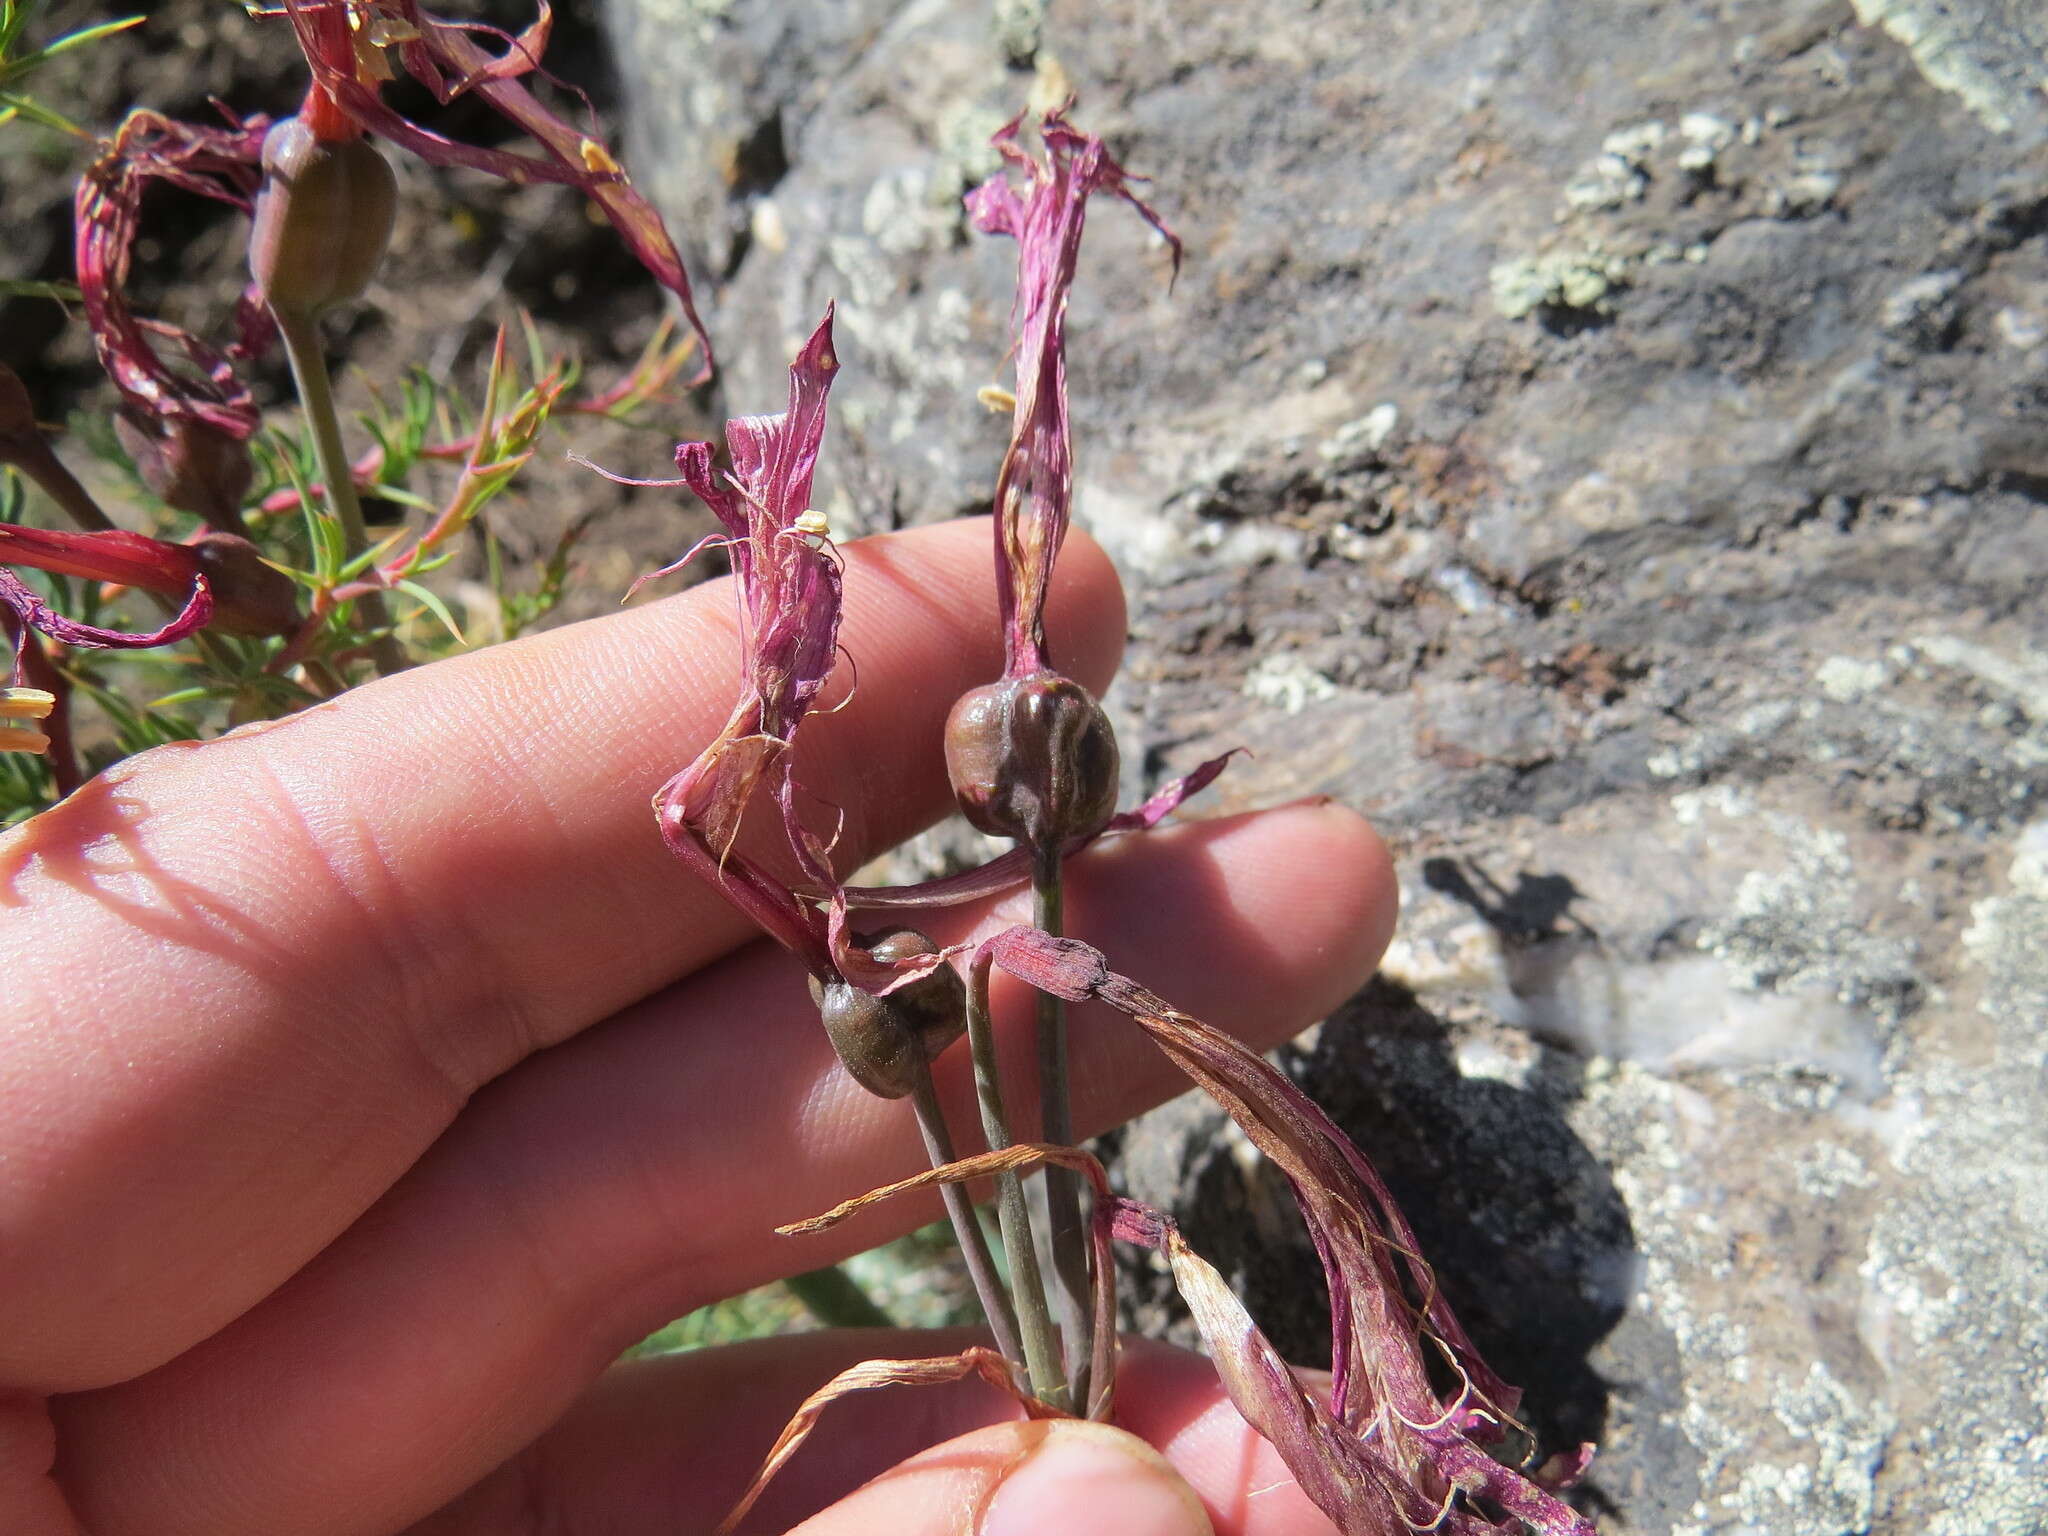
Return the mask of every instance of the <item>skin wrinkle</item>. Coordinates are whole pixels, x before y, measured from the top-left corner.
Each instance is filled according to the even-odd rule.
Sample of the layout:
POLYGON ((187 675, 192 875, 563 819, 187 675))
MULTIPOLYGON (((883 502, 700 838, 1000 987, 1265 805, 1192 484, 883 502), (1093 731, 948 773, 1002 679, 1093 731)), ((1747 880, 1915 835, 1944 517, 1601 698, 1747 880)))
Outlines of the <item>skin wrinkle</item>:
MULTIPOLYGON (((372 822, 338 806, 327 830, 315 830, 320 819, 286 781, 274 756, 258 755, 253 765, 255 774, 271 788, 270 816, 299 829, 304 854, 295 861, 296 869, 325 871, 334 899, 354 912, 360 937, 378 951, 373 965, 384 975, 402 981, 403 991, 390 1010, 391 1016, 415 1024, 402 1032, 419 1072, 418 1082, 437 1093, 443 1112, 442 1125, 450 1122, 478 1085, 503 1068, 489 1060, 466 1062, 463 1042, 475 1036, 475 1031, 435 1028, 438 1021, 481 1011, 475 1002, 448 1003, 448 993, 463 982, 464 971, 446 958, 447 948, 425 941, 435 926, 422 922, 388 851, 381 846, 372 822), (365 869, 381 870, 384 879, 374 882, 364 878, 365 869)), ((317 1016, 332 981, 317 976, 292 1003, 317 1016)), ((516 1003, 509 1018, 518 1040, 529 1039, 533 1030, 516 1003)), ((498 991, 495 972, 475 972, 487 992, 498 991)))
MULTIPOLYGON (((113 1058, 143 1063, 109 1093, 37 1116, 46 1160, 119 1131, 125 1102, 213 1075, 304 1080, 304 1056, 283 1073, 268 1064, 314 1040, 353 1039, 358 1049, 325 1057, 341 1096, 402 1102, 410 1072, 379 1053, 405 1031, 390 1013, 408 994, 381 957, 359 965, 338 949, 314 986, 287 986, 288 1003, 268 984, 301 977, 313 948, 302 936, 328 905, 353 929, 361 919, 316 876, 304 901, 289 899, 296 837, 269 837, 236 816, 238 792, 264 806, 272 792, 252 763, 299 763, 284 780, 302 798, 352 773, 371 775, 366 809, 419 826, 389 852, 418 862, 422 902, 444 893, 517 906, 517 919, 491 930, 492 952, 463 958, 457 937, 435 957, 518 991, 542 1039, 559 1039, 748 933, 721 898, 696 886, 651 836, 644 793, 611 789, 622 769, 647 791, 712 723, 675 685, 676 665, 638 666, 642 708, 612 711, 615 726, 583 751, 524 727, 590 691, 588 668, 605 657, 718 653, 697 639, 732 627, 726 595, 711 588, 512 647, 377 684, 281 729, 195 749, 160 752, 0 841, 0 864, 49 919, 80 917, 87 940, 65 963, 92 959, 113 1058), (461 823, 470 797, 445 771, 446 749, 482 715, 523 743, 553 810, 571 818, 586 856, 560 872, 559 923, 544 902, 546 872, 521 861, 518 804, 503 805, 481 845, 427 825, 442 807, 461 823), (186 983, 178 1006, 199 1024, 174 1036, 155 1029, 164 974, 186 983), (320 771, 347 732, 394 744, 393 750, 320 771), (163 955, 143 1014, 129 941, 163 955), (591 892, 617 893, 624 879, 639 893, 619 921, 599 921, 591 892), (508 731, 505 690, 524 701, 522 729, 508 731), (633 955, 664 956, 656 974, 634 971, 633 955), (590 754, 610 772, 592 791, 590 754)), ((168 1224, 147 1211, 115 1233, 72 1224, 51 1243, 17 1227, 11 1248, 33 1258, 0 1310, 25 1322, 1 1350, 22 1382, 84 1386, 40 1362, 98 1360, 92 1372, 142 1370, 214 1327, 284 1276, 260 1271, 209 1279, 204 1249, 250 1251, 250 1232, 168 1224), (59 1257, 89 1241, 114 1258, 91 1289, 51 1284, 59 1257), (180 1299, 128 1296, 129 1247, 147 1256, 180 1299), (112 1312, 137 1322, 125 1338, 94 1321, 112 1312)), ((294 1264, 334 1236, 448 1122, 445 1091, 378 1120, 341 1158, 311 1166, 303 1139, 252 1157, 251 1137, 272 1144, 263 1115, 180 1123, 178 1142, 158 1144, 152 1167, 186 1154, 294 1183, 292 1208, 270 1224, 279 1262, 294 1264)), ((869 653, 867 709, 881 716, 899 695, 938 732, 943 704, 911 700, 921 664, 955 677, 996 646, 969 641, 991 599, 985 590, 958 612, 919 609, 904 622, 891 550, 969 587, 986 566, 984 541, 970 528, 887 539, 853 561, 883 567, 879 590, 855 601, 847 639, 869 653)), ((1112 576, 1098 552, 1075 564, 1064 601, 1106 659, 1122 635, 1112 576)), ((814 747, 826 761, 908 751, 893 720, 851 736, 860 708, 821 724, 814 747)), ((894 781, 895 818, 872 836, 899 836, 944 801, 937 764, 894 781), (930 802, 905 815, 902 796, 915 792, 930 802)), ((0 925, 0 947, 18 973, 50 969, 21 925, 0 925)), ((450 1007, 450 1021, 488 1046, 496 1021, 450 1007)), ((0 1156, 25 1150, 17 1129, 0 1124, 0 1156)), ((481 909, 458 899, 419 919, 439 923, 448 908, 481 909)), ((451 982, 443 998, 471 1001, 451 982)))
MULTIPOLYGON (((110 1536, 137 1531, 267 1529, 261 1520, 226 1527, 205 1512, 222 1492, 207 1444, 224 1437, 318 1442, 336 1430, 323 1398, 339 1372, 353 1400, 417 1398, 357 1446, 354 1475, 411 1487, 435 1468, 461 1475, 438 1389, 421 1397, 414 1383, 448 1369, 408 1354, 418 1330, 455 1330, 446 1350, 485 1340, 485 1376, 464 1378, 462 1390, 515 1416, 499 1457, 541 1430, 614 1346, 673 1313, 651 1292, 623 1293, 615 1279, 697 1247, 703 1258, 674 1308, 875 1242, 917 1219, 914 1207, 802 1247, 767 1236, 769 1223, 809 1215, 854 1189, 915 1165, 914 1141, 895 1106, 870 1100, 831 1166, 792 1165, 774 1127, 785 1122, 775 1093, 809 1093, 828 1048, 783 956, 764 945, 693 980, 688 1015, 658 1002, 531 1062, 488 1091, 366 1229, 375 1245, 344 1237, 292 1285, 136 1399, 117 1392, 66 1432, 91 1433, 109 1450, 140 1435, 157 1459, 185 1467, 171 1510, 204 1492, 190 1526, 160 1518, 132 1526, 97 1508, 110 1536), (589 1267, 566 1335, 526 1315, 523 1295, 465 1215, 479 1199, 473 1181, 502 1166, 507 1146, 518 1150, 510 1178, 535 1180, 540 1203, 516 1208, 589 1267), (633 1206, 634 1181, 620 1181, 616 1147, 647 1145, 706 1200, 693 1221, 664 1230, 633 1206), (291 1377, 253 1377, 248 1370, 295 1339, 314 1346, 291 1377), (231 1399, 231 1420, 200 1441, 187 1433, 195 1405, 231 1399), (745 1033, 705 1028, 704 1020, 744 1017, 745 1033), (432 1306, 409 1305, 407 1292, 431 1280, 432 1306), (763 1016, 762 997, 782 997, 789 1012, 763 1016), (702 1104, 705 1113, 677 1120, 678 1103, 702 1104), (483 1172, 470 1152, 490 1149, 483 1172), (764 1084, 761 1062, 778 1064, 764 1084)), ((1190 918, 1200 912, 1201 890, 1225 874, 1185 876, 1217 839, 1234 850, 1228 864, 1322 856, 1355 836, 1352 863, 1375 848, 1356 822, 1322 812, 1152 835, 1114 862, 1152 871, 1132 890, 1186 891, 1190 918)), ((1113 1042, 1093 1035, 1082 1058, 1084 1123, 1098 1123, 1172 1087, 1156 1053, 1142 1071, 1111 1065, 1118 1056, 1151 1049, 1128 1029, 1113 1042)), ((1286 994, 1286 1016, 1253 1021, 1268 1040, 1355 983, 1369 937, 1361 926, 1361 949, 1334 975, 1286 994)), ((319 1507, 338 1496, 317 1464, 294 1471, 291 1455, 279 1447, 259 1458, 259 1475, 319 1507)), ((1206 963, 1183 980, 1202 989, 1235 964, 1219 933, 1197 927, 1184 939, 1206 963)), ((133 1484, 126 1456, 77 1464, 109 1493, 133 1484)), ((1356 903, 1383 899, 1372 886, 1319 906, 1320 921, 1357 926, 1356 903)), ((1135 970, 1179 962, 1172 945, 1130 958, 1135 970)))
MULTIPOLYGON (((536 1056, 485 1089, 389 1196, 269 1299, 156 1378, 66 1405, 69 1469, 112 1501, 92 1510, 96 1531, 309 1531, 372 1520, 398 1496, 412 1509, 454 1479, 483 1475, 541 1430, 659 1301, 651 1281, 622 1305, 621 1275, 674 1271, 678 1231, 704 1248, 693 1284, 752 1265, 800 1266, 813 1250, 765 1241, 759 1231, 785 1202, 800 1216, 834 1183, 916 1158, 916 1141, 898 1107, 831 1100, 829 1057, 786 958, 759 943, 726 958, 683 993, 536 1056), (831 1165, 789 1168, 792 1148, 773 1132, 786 1097, 829 1117, 848 1143, 831 1165), (735 1144, 702 1158, 701 1112, 742 1126, 735 1144), (690 1036, 716 1041, 705 1071, 667 1047, 690 1036), (557 1069, 576 1058, 610 1063, 576 1087, 557 1069), (702 982, 722 973, 730 988, 717 1008, 702 982), (625 1033, 631 1049, 604 1054, 625 1033)), ((1288 893, 1310 909, 1297 949, 1325 959, 1365 947, 1321 930, 1363 900, 1370 846, 1328 822, 1291 824, 1280 817, 1277 843, 1234 824, 1105 846, 1105 905, 1130 908, 1152 965, 1182 967, 1188 988, 1255 994, 1268 1012, 1282 991, 1287 1013, 1357 979, 1288 977, 1288 946, 1259 924, 1275 918, 1261 881, 1251 902, 1223 899, 1249 871, 1355 853, 1346 886, 1307 879, 1288 893)), ((587 807, 619 799, 615 775, 600 796, 537 773, 524 793, 542 827, 523 851, 544 862, 557 838, 597 822, 595 878, 575 882, 579 897, 621 890, 621 870, 601 854, 627 844, 625 819, 600 821, 587 807)), ((906 680, 903 712, 873 707, 818 726, 839 726, 834 764, 843 782, 905 792, 883 765, 904 753, 900 715, 942 714, 946 689, 906 680)), ((340 848, 337 871, 353 857, 397 872, 397 887, 424 906, 432 887, 405 879, 411 859, 441 856, 450 827, 370 820, 368 847, 340 848)), ((1146 1043, 1121 1023, 1122 1037, 1100 1030, 1097 1115, 1168 1083, 1156 1057, 1135 1073, 1122 1067, 1146 1043)), ((957 630, 924 584, 918 620, 889 635, 897 670, 957 630)), ((541 968, 542 990, 568 995, 576 969, 506 935, 503 953, 541 968)), ((311 1100, 347 1114, 352 1088, 345 1078, 311 1100)), ((273 895, 278 852, 245 837, 273 895)), ((600 955, 575 958, 604 983, 615 956, 596 931, 600 955)), ((376 896, 354 888, 332 904, 337 921, 365 921, 350 905, 376 896)), ((641 893, 633 947, 642 947, 653 898, 641 893)), ((1269 1039, 1282 1019, 1231 1020, 1269 1039)), ((387 693, 378 711, 409 712, 410 693, 387 693)), ((382 759, 358 755, 341 774, 363 774, 382 759)), ((471 825, 461 798, 446 794, 456 825, 471 825)), ((365 1036, 402 1049, 403 1031, 365 1036)), ((475 883, 495 887, 501 870, 487 866, 475 883)), ((427 734, 450 735, 449 721, 425 721, 427 734)), ((535 1519, 566 1516, 535 1499, 535 1519)), ((957 1062, 951 1091, 966 1103, 957 1062)))

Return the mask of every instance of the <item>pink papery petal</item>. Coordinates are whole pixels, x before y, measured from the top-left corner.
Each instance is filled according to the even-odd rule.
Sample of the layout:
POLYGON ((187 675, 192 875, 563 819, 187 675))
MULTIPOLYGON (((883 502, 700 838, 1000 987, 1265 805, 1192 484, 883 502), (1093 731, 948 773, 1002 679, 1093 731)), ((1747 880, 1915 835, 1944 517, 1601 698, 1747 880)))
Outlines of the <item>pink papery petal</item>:
POLYGON ((838 366, 832 338, 833 310, 831 306, 790 367, 789 407, 779 415, 744 417, 727 422, 726 438, 733 466, 729 474, 716 471, 714 445, 702 442, 681 444, 675 453, 679 474, 724 526, 739 594, 749 689, 760 710, 759 730, 786 741, 791 739, 835 663, 841 602, 841 566, 835 550, 798 530, 797 521, 807 509, 826 422, 827 397, 838 366))
POLYGON ((1307 1492, 1348 1532, 1380 1534, 1389 1507, 1406 1526, 1468 1532, 1512 1532, 1486 1505, 1552 1536, 1592 1536, 1590 1523, 1522 1473, 1489 1458, 1474 1441, 1494 1441, 1512 1421, 1520 1395, 1485 1366, 1437 1288, 1412 1231, 1374 1169, 1329 1117, 1286 1076, 1231 1036, 1185 1014, 1110 968, 1101 953, 1081 942, 1016 927, 986 941, 977 953, 1034 986, 1072 1002, 1099 1000, 1129 1015, 1287 1177, 1323 1264, 1333 1307, 1332 1405, 1323 1416, 1346 1433, 1335 1445, 1321 1419, 1278 1395, 1263 1355, 1240 1340, 1238 1381, 1258 1388, 1240 1410, 1291 1424, 1276 1446, 1307 1492), (1439 1352, 1462 1382, 1450 1400, 1441 1399, 1429 1381, 1425 1344, 1439 1352))
POLYGON ((24 624, 64 644, 89 649, 146 649, 177 642, 204 626, 213 615, 214 603, 211 587, 204 575, 194 575, 189 595, 181 611, 161 629, 149 632, 127 632, 86 624, 63 617, 8 569, 0 566, 0 601, 12 610, 24 624))
POLYGON ((236 368, 268 347, 273 328, 266 309, 246 292, 237 309, 237 340, 223 351, 170 324, 134 317, 124 294, 145 192, 158 181, 250 213, 260 178, 260 147, 270 122, 261 116, 241 121, 227 114, 227 127, 211 128, 177 122, 150 111, 131 112, 105 150, 81 178, 76 189, 74 232, 76 271, 89 324, 102 365, 126 399, 146 418, 193 418, 242 442, 254 434, 260 415, 236 368))
POLYGON ((1090 196, 1103 191, 1130 203, 1171 245, 1178 268, 1181 243, 1129 186, 1133 180, 1108 154, 1100 139, 1081 133, 1057 110, 1039 123, 1046 159, 1035 160, 1017 144, 1022 115, 1000 129, 993 141, 1009 165, 1024 170, 1028 181, 1020 192, 1002 172, 969 194, 965 202, 978 230, 1011 236, 1019 242, 1017 288, 1011 316, 1016 383, 1012 438, 999 472, 994 498, 998 594, 1005 632, 1006 676, 1018 677, 1049 669, 1042 617, 1053 566, 1071 517, 1072 461, 1065 379, 1064 320, 1090 196))
POLYGON ((840 1398, 859 1391, 888 1386, 944 1384, 975 1374, 1016 1400, 1030 1418, 1060 1417, 1034 1400, 1018 1376, 1017 1369, 994 1350, 977 1346, 951 1356, 917 1359, 875 1359, 846 1368, 806 1399, 785 1427, 740 1501, 717 1527, 717 1536, 730 1536, 769 1483, 806 1440, 825 1409, 840 1398))
POLYGON ((639 262, 676 297, 704 352, 697 383, 711 376, 713 357, 680 256, 661 219, 594 134, 567 123, 539 101, 521 78, 537 71, 552 19, 544 3, 534 24, 516 38, 479 24, 449 21, 426 12, 413 0, 346 0, 349 8, 407 40, 396 45, 405 69, 445 104, 470 91, 541 146, 539 155, 465 145, 421 127, 384 103, 376 87, 324 46, 319 22, 344 0, 284 0, 317 85, 358 125, 435 165, 476 170, 512 183, 554 183, 575 186, 600 206, 639 262), (502 38, 506 51, 494 55, 474 42, 472 33, 502 38))
POLYGON ((771 793, 794 877, 821 891, 833 887, 828 851, 802 826, 791 767, 791 743, 836 662, 842 593, 841 563, 830 543, 800 530, 823 437, 829 392, 837 367, 830 309, 791 365, 788 408, 779 415, 738 418, 726 423, 732 470, 719 472, 712 443, 684 443, 675 452, 681 479, 717 517, 731 562, 740 620, 743 686, 732 715, 715 740, 656 796, 657 818, 671 850, 825 979, 838 979, 832 934, 824 914, 797 894, 793 882, 737 848, 741 825, 758 791, 771 793))

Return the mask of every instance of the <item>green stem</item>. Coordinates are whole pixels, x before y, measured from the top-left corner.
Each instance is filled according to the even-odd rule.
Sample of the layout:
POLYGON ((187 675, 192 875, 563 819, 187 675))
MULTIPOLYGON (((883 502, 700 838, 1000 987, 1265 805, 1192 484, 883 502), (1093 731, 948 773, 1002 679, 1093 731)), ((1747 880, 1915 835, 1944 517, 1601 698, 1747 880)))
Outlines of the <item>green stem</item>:
MULTIPOLYGON (((1079 1178, 1071 1169, 1048 1166, 1045 1171, 1051 1257, 1058 1288, 1057 1300, 1076 1402, 1088 1402, 1092 1324, 1087 1232, 1082 1219, 1079 1178)), ((1037 1043, 1043 1141, 1060 1146, 1073 1145, 1065 1001, 1042 991, 1037 994, 1037 1043)), ((1035 926, 1052 937, 1062 936, 1063 894, 1060 847, 1056 844, 1034 852, 1035 926)))
MULTIPOLYGON (((312 431, 328 504, 342 526, 346 556, 352 559, 369 547, 367 531, 353 479, 353 468, 343 444, 316 316, 301 309, 272 305, 301 404, 312 431)), ((403 670, 410 664, 389 629, 389 617, 381 594, 372 592, 357 599, 364 627, 383 632, 372 646, 372 659, 381 675, 403 670)))
POLYGON ((832 1327, 892 1327, 895 1322, 844 1271, 836 1267, 827 1267, 788 1277, 784 1284, 820 1323, 832 1327))
MULTIPOLYGON (((1020 1176, 1012 1171, 996 1174, 998 1218, 1010 1270, 1026 1368, 1034 1395, 1051 1407, 1071 1412, 1071 1400, 1046 1296, 1020 1176)), ((993 1152, 1013 1145, 1001 1092, 989 1000, 991 960, 978 956, 969 971, 967 1025, 976 1085, 986 1139, 993 1152)))
MULTIPOLYGON (((942 1198, 971 1279, 1000 1352, 1014 1361, 1023 1359, 1017 1318, 965 1185, 947 1183, 940 1186, 942 1198)), ((958 1159, 927 1066, 914 1084, 911 1097, 930 1162, 935 1169, 958 1159)))

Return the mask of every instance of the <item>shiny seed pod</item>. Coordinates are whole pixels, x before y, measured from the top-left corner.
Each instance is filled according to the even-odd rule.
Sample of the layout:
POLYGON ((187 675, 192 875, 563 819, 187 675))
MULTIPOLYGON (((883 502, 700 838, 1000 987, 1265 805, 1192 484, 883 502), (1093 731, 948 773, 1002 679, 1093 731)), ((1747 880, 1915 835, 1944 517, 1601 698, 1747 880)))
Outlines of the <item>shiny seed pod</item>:
POLYGON ((1058 673, 1045 672, 999 681, 963 694, 950 713, 944 738, 949 779, 964 816, 979 830, 1043 849, 1095 831, 1115 812, 1120 756, 1108 717, 1084 687, 1058 673))
POLYGON ((379 267, 388 245, 396 210, 396 180, 388 163, 370 140, 323 141, 298 117, 276 123, 265 138, 262 155, 264 182, 257 199, 250 243, 250 270, 265 299, 278 309, 316 316, 333 305, 359 297, 379 267))
POLYGON ((264 560, 256 546, 244 537, 211 530, 194 539, 190 545, 209 580, 214 596, 213 627, 241 635, 264 636, 290 634, 303 622, 298 583, 264 560))
MULTIPOLYGON (((912 1091, 930 1061, 965 1030, 965 985, 953 967, 943 964, 924 977, 881 998, 842 981, 825 984, 813 978, 810 986, 828 1035, 847 1070, 865 1089, 883 1098, 901 1098, 912 1091)), ((894 963, 937 952, 930 939, 912 929, 895 929, 866 946, 878 961, 894 963)))

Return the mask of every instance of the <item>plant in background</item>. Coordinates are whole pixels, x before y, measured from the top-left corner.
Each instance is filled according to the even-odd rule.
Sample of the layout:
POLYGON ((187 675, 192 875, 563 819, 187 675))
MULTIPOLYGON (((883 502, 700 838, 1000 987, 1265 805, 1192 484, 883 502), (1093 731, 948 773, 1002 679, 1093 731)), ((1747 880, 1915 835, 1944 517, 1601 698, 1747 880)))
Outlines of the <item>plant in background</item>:
POLYGON ((43 8, 41 0, 0 0, 0 126, 18 117, 76 138, 89 138, 87 131, 57 110, 23 90, 25 80, 59 56, 141 24, 145 17, 131 16, 78 29, 39 47, 24 51, 24 38, 30 23, 43 8))
POLYGON ((1105 833, 1148 828, 1223 767, 1214 761, 1128 816, 1116 817, 1117 752, 1109 721, 1085 690, 1055 669, 1043 617, 1052 568, 1071 516, 1071 446, 1064 377, 1065 317, 1089 196, 1104 191, 1130 202, 1179 256, 1179 246, 1102 146, 1056 111, 1039 124, 1044 159, 1026 154, 1013 121, 995 142, 1030 179, 1021 192, 1001 175, 968 198, 978 226, 1018 240, 1018 294, 1012 317, 1017 375, 1012 438, 998 474, 994 522, 1005 675, 963 697, 950 714, 943 746, 958 805, 973 825, 1017 840, 1017 850, 961 877, 889 891, 844 887, 831 869, 831 843, 807 824, 791 749, 836 664, 841 580, 823 517, 808 508, 836 358, 829 312, 793 362, 787 410, 727 423, 731 469, 719 472, 711 443, 681 444, 678 481, 703 500, 722 523, 741 616, 742 688, 726 729, 655 797, 658 823, 671 851, 807 964, 825 1029, 851 1076, 871 1093, 912 1099, 933 1168, 783 1231, 817 1231, 880 1199, 936 1184, 943 1193, 997 1346, 934 1359, 866 1361, 824 1385, 799 1409, 726 1527, 729 1531, 835 1398, 866 1387, 983 1377, 1010 1393, 1030 1416, 1114 1416, 1114 1239, 1163 1252, 1235 1404, 1275 1445, 1305 1490, 1347 1533, 1591 1531, 1553 1491, 1583 1469, 1590 1447, 1529 1473, 1486 1453, 1516 1432, 1517 1393, 1485 1366, 1444 1300, 1407 1224, 1366 1159, 1292 1081, 1243 1045, 1112 970, 1104 954, 1061 932, 1061 862, 1105 833), (1090 999, 1126 1012, 1288 1177, 1325 1269, 1334 1326, 1329 1395, 1307 1389, 1275 1352, 1219 1274, 1191 1250, 1168 1216, 1115 1196, 1095 1159, 1070 1143, 1063 1005, 1090 999), (1031 1142, 1013 1135, 990 1020, 990 981, 999 967, 1036 989, 1041 1135, 1031 1142), (939 906, 1031 881, 1036 921, 949 952, 913 928, 855 931, 857 912, 939 906), (988 1151, 960 1159, 931 1086, 931 1060, 966 1034, 988 1151), (1003 1264, 999 1266, 961 1191, 968 1179, 995 1178, 1003 1264), (1048 1181, 1045 1239, 1034 1231, 1021 1179, 1042 1168, 1048 1181), (761 799, 766 830, 750 837, 746 817, 761 799))
MULTIPOLYGON (((627 416, 685 371, 704 379, 711 359, 672 240, 595 132, 560 119, 523 82, 540 71, 550 12, 517 37, 436 17, 403 0, 288 0, 282 10, 309 70, 302 110, 276 124, 257 116, 196 125, 137 109, 96 150, 73 199, 77 286, 8 284, 6 293, 77 300, 121 403, 111 422, 81 422, 86 445, 130 479, 144 532, 123 528, 55 450, 20 379, 0 367, 0 586, 15 654, 0 767, 0 825, 32 813, 108 762, 161 742, 207 736, 234 722, 283 714, 443 648, 436 632, 462 639, 453 611, 422 579, 448 562, 483 510, 511 484, 558 412, 627 416), (666 321, 634 367, 610 390, 580 395, 578 368, 544 353, 530 326, 522 360, 501 328, 479 401, 468 403, 420 371, 373 392, 369 452, 349 458, 319 332, 323 316, 360 297, 382 263, 397 204, 392 172, 371 134, 435 163, 576 188, 607 213, 629 247, 678 302, 688 334, 666 321), (224 204, 249 219, 249 281, 223 342, 135 312, 126 296, 146 195, 160 187, 224 204), (473 93, 540 145, 540 154, 462 145, 391 111, 378 92, 402 68, 445 102, 473 93), (266 426, 246 379, 249 367, 282 338, 301 400, 302 432, 266 426), (366 493, 421 518, 374 538, 361 504, 366 493), (35 486, 77 532, 33 528, 23 483, 35 486), (163 610, 156 626, 109 622, 130 591, 163 610), (76 698, 91 700, 93 719, 76 717, 76 698)), ((0 113, 86 136, 65 116, 20 94, 21 79, 51 58, 141 20, 90 27, 30 53, 21 44, 34 4, 0 8, 0 113)), ((497 603, 485 623, 502 637, 538 619, 560 597, 577 523, 542 564, 534 591, 513 591, 489 536, 485 557, 497 603)))

